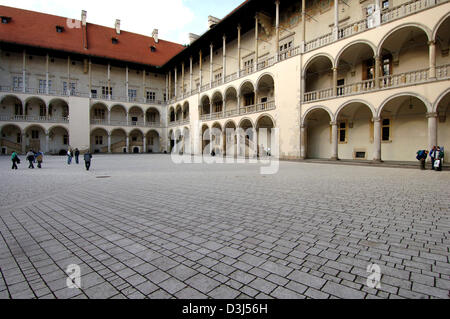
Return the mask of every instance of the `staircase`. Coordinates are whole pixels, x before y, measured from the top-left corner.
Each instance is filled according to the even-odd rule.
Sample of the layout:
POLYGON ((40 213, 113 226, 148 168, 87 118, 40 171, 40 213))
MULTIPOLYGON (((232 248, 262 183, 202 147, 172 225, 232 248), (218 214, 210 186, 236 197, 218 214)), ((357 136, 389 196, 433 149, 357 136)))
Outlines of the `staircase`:
POLYGON ((12 152, 22 153, 22 145, 18 143, 15 143, 5 139, 1 139, 0 141, 0 145, 3 147, 6 147, 7 149, 8 154, 12 154, 12 152))

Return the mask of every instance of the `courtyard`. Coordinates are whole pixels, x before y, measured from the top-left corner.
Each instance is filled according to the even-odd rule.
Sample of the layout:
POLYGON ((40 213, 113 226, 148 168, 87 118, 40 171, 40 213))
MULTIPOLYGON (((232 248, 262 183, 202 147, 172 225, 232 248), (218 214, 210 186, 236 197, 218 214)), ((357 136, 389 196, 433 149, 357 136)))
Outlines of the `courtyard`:
POLYGON ((42 170, 27 170, 24 155, 18 171, 12 171, 9 157, 0 157, 0 179, 2 183, 0 195, 0 299, 65 298, 235 299, 374 298, 449 298, 450 284, 449 250, 450 246, 450 172, 438 172, 408 169, 281 162, 279 172, 274 175, 260 175, 260 164, 192 164, 174 165, 169 155, 94 155, 92 170, 86 173, 83 164, 67 166, 64 157, 46 157, 42 170), (81 272, 81 289, 68 289, 66 268, 70 265, 78 265, 81 272), (378 289, 368 287, 368 265, 378 265, 382 271, 378 289))

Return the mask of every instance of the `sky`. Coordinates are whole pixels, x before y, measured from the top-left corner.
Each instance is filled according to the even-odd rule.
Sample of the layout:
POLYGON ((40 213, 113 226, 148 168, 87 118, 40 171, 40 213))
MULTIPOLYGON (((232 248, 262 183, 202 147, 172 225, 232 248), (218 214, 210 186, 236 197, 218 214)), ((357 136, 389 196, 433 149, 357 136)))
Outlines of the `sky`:
POLYGON ((75 19, 81 19, 81 10, 87 10, 87 22, 110 27, 114 27, 115 19, 121 19, 121 30, 143 34, 151 36, 154 28, 159 29, 159 38, 183 44, 189 43, 188 33, 194 33, 200 35, 208 29, 208 15, 223 18, 245 0, 143 0, 128 0, 124 1, 112 0, 78 0, 74 1, 48 0, 0 0, 1 5, 42 12, 75 19))

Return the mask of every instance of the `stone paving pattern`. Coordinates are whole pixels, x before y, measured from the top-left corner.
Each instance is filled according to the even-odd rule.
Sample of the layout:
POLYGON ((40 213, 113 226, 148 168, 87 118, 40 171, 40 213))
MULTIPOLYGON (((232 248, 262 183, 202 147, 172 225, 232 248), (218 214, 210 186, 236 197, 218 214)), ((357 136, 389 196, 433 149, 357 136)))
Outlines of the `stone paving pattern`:
POLYGON ((2 183, 0 198, 0 298, 28 299, 33 298, 90 298, 213 299, 396 298, 449 298, 450 282, 449 248, 450 214, 450 173, 402 169, 357 167, 282 162, 278 175, 260 176, 259 165, 173 165, 169 156, 123 155, 119 156, 94 156, 92 172, 84 171, 82 165, 67 167, 62 157, 46 158, 43 170, 27 170, 24 162, 15 173, 10 168, 9 157, 0 157, 0 175, 2 183), (71 264, 79 264, 82 272, 82 289, 67 289, 65 269, 71 264), (367 266, 373 263, 380 265, 383 274, 380 290, 367 288, 367 266))

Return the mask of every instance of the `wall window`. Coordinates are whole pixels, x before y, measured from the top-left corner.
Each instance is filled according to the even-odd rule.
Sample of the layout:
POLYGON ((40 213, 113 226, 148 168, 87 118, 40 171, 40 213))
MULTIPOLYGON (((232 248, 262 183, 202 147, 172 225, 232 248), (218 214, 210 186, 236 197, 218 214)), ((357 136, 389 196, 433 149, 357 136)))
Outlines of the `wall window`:
POLYGON ((129 100, 134 101, 136 100, 137 96, 137 90, 135 89, 129 89, 128 92, 128 96, 129 100))
POLYGON ((252 58, 250 59, 249 59, 245 61, 244 62, 244 70, 246 70, 250 72, 251 72, 252 69, 254 65, 254 59, 252 58))
POLYGON ((254 105, 255 101, 255 99, 254 101, 255 95, 252 93, 248 93, 250 94, 245 94, 244 97, 244 106, 249 106, 254 105))
POLYGON ((72 82, 68 83, 69 82, 63 82, 63 93, 66 95, 75 95, 76 89, 76 83, 72 82))
POLYGON ((105 119, 105 115, 106 113, 104 109, 94 109, 94 116, 96 119, 100 119, 104 120, 105 119))
POLYGON ((91 90, 91 97, 93 98, 97 98, 97 90, 91 90))
MULTIPOLYGON (((44 80, 39 80, 39 93, 42 94, 46 94, 46 82, 48 81, 44 80)), ((49 86, 49 90, 50 90, 52 85, 52 81, 50 79, 48 82, 49 86)))
POLYGON ((367 80, 371 80, 374 79, 375 73, 375 63, 374 59, 368 59, 370 60, 363 61, 362 66, 363 64, 363 70, 362 79, 363 81, 367 80))
POLYGON ((386 0, 382 1, 382 9, 385 10, 383 9, 388 9, 389 7, 389 0, 386 0))
POLYGON ((68 145, 69 143, 69 139, 68 135, 64 135, 63 138, 63 145, 68 145))
POLYGON ((391 119, 382 119, 382 141, 385 142, 390 142, 391 140, 391 126, 392 122, 391 119))
MULTIPOLYGON (((148 91, 146 93, 147 101, 151 101, 152 102, 156 101, 156 92, 148 91)), ((165 95, 164 98, 165 100, 165 95)))
POLYGON ((347 128, 348 126, 346 121, 344 121, 338 123, 338 137, 339 143, 347 143, 347 128))
POLYGON ((13 77, 13 87, 14 91, 21 90, 23 89, 23 81, 22 77, 13 77))
POLYGON ((216 73, 214 77, 215 81, 223 79, 222 78, 222 73, 220 72, 218 73, 216 73))
POLYGON ((112 96, 113 89, 111 86, 109 89, 109 94, 108 91, 108 87, 104 86, 102 88, 102 95, 105 96, 112 96))
POLYGON ((165 92, 163 95, 164 102, 168 101, 167 100, 167 95, 165 92))
POLYGON ((384 56, 382 61, 383 75, 384 76, 388 76, 392 74, 392 56, 388 55, 390 56, 384 56))
POLYGON ((35 140, 38 139, 39 139, 39 131, 37 130, 32 130, 31 133, 32 136, 30 137, 35 140))
POLYGON ((95 139, 95 144, 98 145, 103 145, 103 136, 96 136, 95 139))

